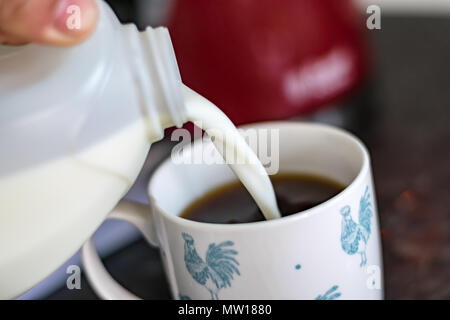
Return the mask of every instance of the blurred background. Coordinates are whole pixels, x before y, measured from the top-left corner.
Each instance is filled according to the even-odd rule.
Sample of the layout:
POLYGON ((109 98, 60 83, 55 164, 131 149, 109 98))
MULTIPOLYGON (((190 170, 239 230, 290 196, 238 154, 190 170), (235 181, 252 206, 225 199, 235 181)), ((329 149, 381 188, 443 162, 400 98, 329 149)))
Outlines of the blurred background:
MULTIPOLYGON (((372 158, 383 242, 386 299, 450 299, 450 125, 450 39, 450 0, 321 0, 248 0, 213 1, 209 0, 107 0, 123 23, 134 22, 140 27, 165 25, 169 27, 184 82, 216 104, 237 124, 279 119, 294 119, 325 122, 345 128, 358 135, 368 146, 372 158), (370 29, 366 23, 374 12, 366 12, 369 5, 378 5, 381 10, 380 28, 370 29)), ((104 257, 106 267, 119 282, 143 298, 152 299, 170 298, 157 251, 146 244, 132 227, 120 222, 107 221, 96 233, 97 246, 104 257)), ((80 264, 78 253, 55 273, 21 298, 78 299, 97 299, 84 279, 81 290, 68 290, 65 285, 67 264, 80 264)), ((167 139, 154 145, 142 173, 127 198, 146 203, 145 186, 155 166, 169 154, 172 143, 167 139)))

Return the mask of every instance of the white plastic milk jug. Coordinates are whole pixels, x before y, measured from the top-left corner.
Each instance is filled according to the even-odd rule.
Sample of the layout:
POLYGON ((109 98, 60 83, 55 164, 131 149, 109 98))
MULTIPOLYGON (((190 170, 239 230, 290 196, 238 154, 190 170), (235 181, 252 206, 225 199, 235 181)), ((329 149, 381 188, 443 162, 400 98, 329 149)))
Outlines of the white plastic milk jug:
POLYGON ((174 125, 181 126, 186 120, 180 76, 168 31, 164 28, 148 29, 141 33, 132 25, 121 25, 112 11, 104 2, 100 1, 100 19, 96 32, 83 44, 70 48, 55 48, 32 44, 21 47, 0 46, 0 298, 14 297, 28 289, 44 278, 72 255, 95 230, 110 211, 131 186, 143 164, 151 143, 162 138, 164 129, 174 125))

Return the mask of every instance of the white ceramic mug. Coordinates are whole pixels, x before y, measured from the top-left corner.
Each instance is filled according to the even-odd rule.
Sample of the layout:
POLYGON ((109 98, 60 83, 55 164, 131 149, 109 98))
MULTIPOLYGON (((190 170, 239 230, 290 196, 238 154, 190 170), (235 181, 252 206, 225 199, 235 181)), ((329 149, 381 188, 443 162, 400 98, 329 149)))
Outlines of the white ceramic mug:
MULTIPOLYGON (((290 216, 275 220, 241 224, 212 224, 191 221, 178 217, 187 206, 213 188, 234 180, 234 175, 226 165, 188 164, 175 164, 169 158, 158 168, 152 177, 148 187, 151 209, 144 205, 122 201, 109 217, 127 221, 135 225, 143 234, 149 243, 160 248, 161 257, 174 299, 383 299, 383 271, 378 218, 369 156, 367 150, 359 140, 345 131, 324 125, 293 122, 269 122, 250 126, 254 128, 279 129, 279 162, 280 172, 296 172, 324 176, 348 186, 335 197, 308 210, 290 216)), ((105 299, 133 299, 138 298, 116 283, 103 267, 91 239, 83 247, 82 257, 88 278, 97 295, 105 299)), ((200 151, 201 144, 194 144, 191 151, 200 151)))

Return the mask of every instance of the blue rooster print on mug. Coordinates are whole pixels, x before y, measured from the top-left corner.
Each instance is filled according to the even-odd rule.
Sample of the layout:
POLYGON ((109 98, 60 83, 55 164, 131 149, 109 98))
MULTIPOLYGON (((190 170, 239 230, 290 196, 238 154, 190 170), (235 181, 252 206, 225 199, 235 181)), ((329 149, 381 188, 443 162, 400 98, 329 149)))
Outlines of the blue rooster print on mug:
POLYGON ((315 299, 316 300, 333 300, 338 299, 341 295, 340 291, 339 293, 338 290, 339 286, 338 285, 334 285, 327 291, 322 295, 318 295, 315 299))
POLYGON ((231 287, 231 282, 234 274, 241 275, 238 268, 239 262, 234 258, 238 253, 237 251, 231 248, 235 243, 231 241, 225 241, 218 244, 213 243, 209 244, 206 254, 205 261, 200 257, 196 250, 193 237, 186 233, 181 233, 184 240, 184 259, 187 270, 195 281, 204 287, 209 291, 212 300, 219 300, 218 294, 221 289, 231 287))
POLYGON ((361 260, 360 267, 365 266, 367 262, 366 252, 366 248, 371 232, 371 218, 373 215, 368 187, 366 187, 364 195, 360 199, 359 215, 358 216, 359 224, 353 221, 351 214, 351 209, 348 205, 342 208, 340 211, 343 218, 341 226, 341 244, 342 248, 347 254, 352 255, 359 253, 361 256, 361 260))

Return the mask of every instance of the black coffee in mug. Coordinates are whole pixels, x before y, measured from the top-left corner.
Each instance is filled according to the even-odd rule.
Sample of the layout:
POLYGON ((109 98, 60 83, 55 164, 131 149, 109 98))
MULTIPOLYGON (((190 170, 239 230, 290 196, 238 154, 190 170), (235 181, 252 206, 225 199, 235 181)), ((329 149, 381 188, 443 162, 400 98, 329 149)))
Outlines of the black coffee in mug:
MULTIPOLYGON (((238 181, 224 185, 212 190, 186 208, 181 215, 182 218, 200 222, 226 224, 246 223, 266 220, 251 196, 241 183, 238 181)), ((275 191, 279 208, 281 212, 282 216, 288 216, 306 210, 326 201, 338 194, 346 187, 332 180, 323 177, 299 174, 295 173, 288 174, 287 173, 275 175, 270 177, 275 191)))

